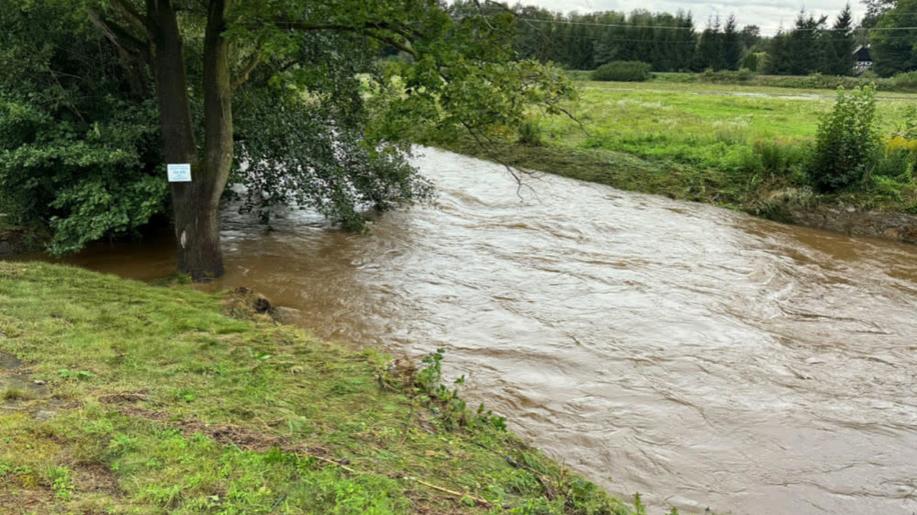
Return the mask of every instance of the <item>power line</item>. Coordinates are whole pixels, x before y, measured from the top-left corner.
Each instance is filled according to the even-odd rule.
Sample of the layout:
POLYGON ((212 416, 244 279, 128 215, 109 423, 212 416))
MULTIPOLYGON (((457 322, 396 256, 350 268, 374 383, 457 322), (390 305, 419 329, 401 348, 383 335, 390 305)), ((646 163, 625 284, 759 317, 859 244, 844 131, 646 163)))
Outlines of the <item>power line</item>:
MULTIPOLYGON (((670 26, 631 24, 619 24, 565 20, 518 17, 517 19, 525 21, 546 24, 560 24, 590 26, 614 28, 649 29, 697 31, 693 25, 689 27, 683 26, 670 26)), ((861 27, 850 29, 822 28, 794 28, 793 31, 812 32, 868 31, 888 31, 911 30, 917 30, 917 26, 910 27, 889 27, 867 28, 861 27)), ((775 27, 765 27, 755 26, 761 29, 774 30, 775 27)), ((783 27, 776 27, 779 30, 783 30, 783 27)))

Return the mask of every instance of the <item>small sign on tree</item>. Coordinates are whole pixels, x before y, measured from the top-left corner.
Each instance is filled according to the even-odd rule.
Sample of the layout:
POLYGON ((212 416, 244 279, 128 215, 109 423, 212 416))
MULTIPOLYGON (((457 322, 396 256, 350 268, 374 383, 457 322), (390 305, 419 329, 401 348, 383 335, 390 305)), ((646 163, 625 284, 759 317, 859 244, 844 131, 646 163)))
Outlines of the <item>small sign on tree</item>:
POLYGON ((170 183, 175 182, 191 182, 191 165, 187 163, 181 163, 179 164, 167 164, 167 170, 168 180, 170 183))

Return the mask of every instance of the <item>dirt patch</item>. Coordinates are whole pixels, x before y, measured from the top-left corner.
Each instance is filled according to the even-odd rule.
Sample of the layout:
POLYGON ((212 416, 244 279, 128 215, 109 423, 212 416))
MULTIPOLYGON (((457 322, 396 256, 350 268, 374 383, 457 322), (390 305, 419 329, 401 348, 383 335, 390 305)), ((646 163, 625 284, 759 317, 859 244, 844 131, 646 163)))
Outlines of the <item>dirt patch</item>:
POLYGON ((112 394, 103 395, 97 398, 99 401, 106 404, 125 404, 146 401, 148 400, 147 390, 139 390, 141 391, 127 392, 120 392, 112 394))
POLYGON ((95 492, 104 493, 110 496, 121 496, 121 491, 117 480, 109 467, 101 463, 89 462, 91 463, 77 463, 73 465, 74 475, 74 484, 77 490, 81 492, 95 492))
POLYGON ((17 410, 22 409, 31 401, 48 398, 49 394, 47 387, 43 382, 33 380, 29 374, 22 370, 23 363, 17 358, 11 354, 0 352, 0 408, 17 410))
POLYGON ((130 405, 140 400, 139 394, 123 393, 100 397, 101 402, 117 406, 117 411, 125 416, 150 420, 166 424, 179 430, 186 436, 197 434, 203 434, 224 445, 233 445, 245 450, 264 451, 277 448, 292 451, 303 450, 294 446, 285 438, 265 434, 261 432, 230 424, 211 424, 192 419, 176 420, 166 412, 130 405))
POLYGON ((11 354, 0 351, 0 371, 7 370, 13 370, 21 367, 22 363, 17 357, 11 354))
POLYGON ((10 490, 4 490, 0 484, 0 508, 5 513, 52 513, 55 500, 53 494, 50 490, 44 489, 27 489, 15 486, 10 490))

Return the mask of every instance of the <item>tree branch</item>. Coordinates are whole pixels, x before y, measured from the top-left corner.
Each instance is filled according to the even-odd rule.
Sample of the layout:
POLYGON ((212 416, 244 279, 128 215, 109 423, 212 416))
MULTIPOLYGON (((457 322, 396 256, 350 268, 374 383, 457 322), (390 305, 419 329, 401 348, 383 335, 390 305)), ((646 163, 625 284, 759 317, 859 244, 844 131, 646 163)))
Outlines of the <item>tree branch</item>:
POLYGON ((117 24, 105 19, 96 10, 89 10, 90 21, 98 28, 102 31, 103 35, 113 43, 118 48, 126 52, 134 54, 138 54, 146 58, 149 56, 149 47, 147 43, 135 37, 125 28, 117 24))
POLYGON ((231 87, 232 91, 236 91, 248 81, 252 73, 257 66, 261 64, 262 60, 261 45, 257 45, 252 54, 236 76, 232 83, 231 87))
POLYGON ((151 31, 151 27, 150 20, 138 11, 126 0, 110 0, 113 6, 121 12, 121 13, 129 23, 149 38, 151 31))

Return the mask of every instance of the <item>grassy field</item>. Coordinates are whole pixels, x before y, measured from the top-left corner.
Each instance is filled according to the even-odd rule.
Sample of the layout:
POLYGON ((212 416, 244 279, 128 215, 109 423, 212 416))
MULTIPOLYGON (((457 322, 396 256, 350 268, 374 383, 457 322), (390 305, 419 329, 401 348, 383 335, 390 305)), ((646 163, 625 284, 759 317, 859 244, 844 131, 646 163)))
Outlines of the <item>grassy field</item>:
POLYGON ((418 370, 372 351, 357 351, 319 341, 249 310, 251 297, 232 297, 233 302, 180 286, 152 286, 61 266, 0 262, 0 511, 6 513, 199 513, 438 513, 507 511, 519 513, 630 513, 629 509, 502 430, 500 419, 470 411, 439 382, 436 358, 418 370))
MULTIPOLYGON (((555 117, 540 121, 548 144, 568 148, 600 149, 624 152, 646 158, 700 167, 733 171, 742 169, 754 160, 754 145, 779 144, 784 145, 813 140, 821 114, 831 109, 836 95, 832 91, 757 87, 733 87, 722 85, 649 82, 638 83, 581 82, 580 86, 581 98, 574 106, 573 112, 583 126, 567 118, 555 117)), ((906 107, 917 105, 917 95, 898 93, 879 93, 878 110, 882 132, 886 134, 902 123, 906 107)))
MULTIPOLYGON (((707 202, 766 215, 768 199, 775 191, 806 186, 805 168, 821 115, 832 108, 836 93, 826 89, 797 89, 656 81, 636 83, 577 81, 580 97, 567 107, 576 120, 563 116, 535 118, 533 131, 541 141, 499 142, 485 147, 472 142, 448 143, 448 148, 521 166, 604 183, 624 189, 663 194, 675 198, 707 202)), ((866 185, 861 191, 845 193, 823 200, 833 202, 840 200, 862 206, 907 211, 917 211, 917 184, 905 182, 882 189, 866 185)), ((917 94, 879 92, 877 106, 881 133, 888 136, 902 124, 908 108, 917 105, 917 94)))
MULTIPOLYGON (((879 91, 892 91, 917 93, 917 73, 903 74, 893 78, 884 78, 857 76, 833 76, 817 74, 801 76, 769 75, 744 71, 728 71, 692 73, 678 72, 653 72, 651 80, 655 83, 693 83, 726 84, 730 86, 749 87, 767 87, 801 89, 821 89, 834 90, 841 86, 848 89, 869 84, 875 85, 879 91)), ((592 71, 572 70, 567 72, 573 80, 584 81, 592 80, 592 71)))

